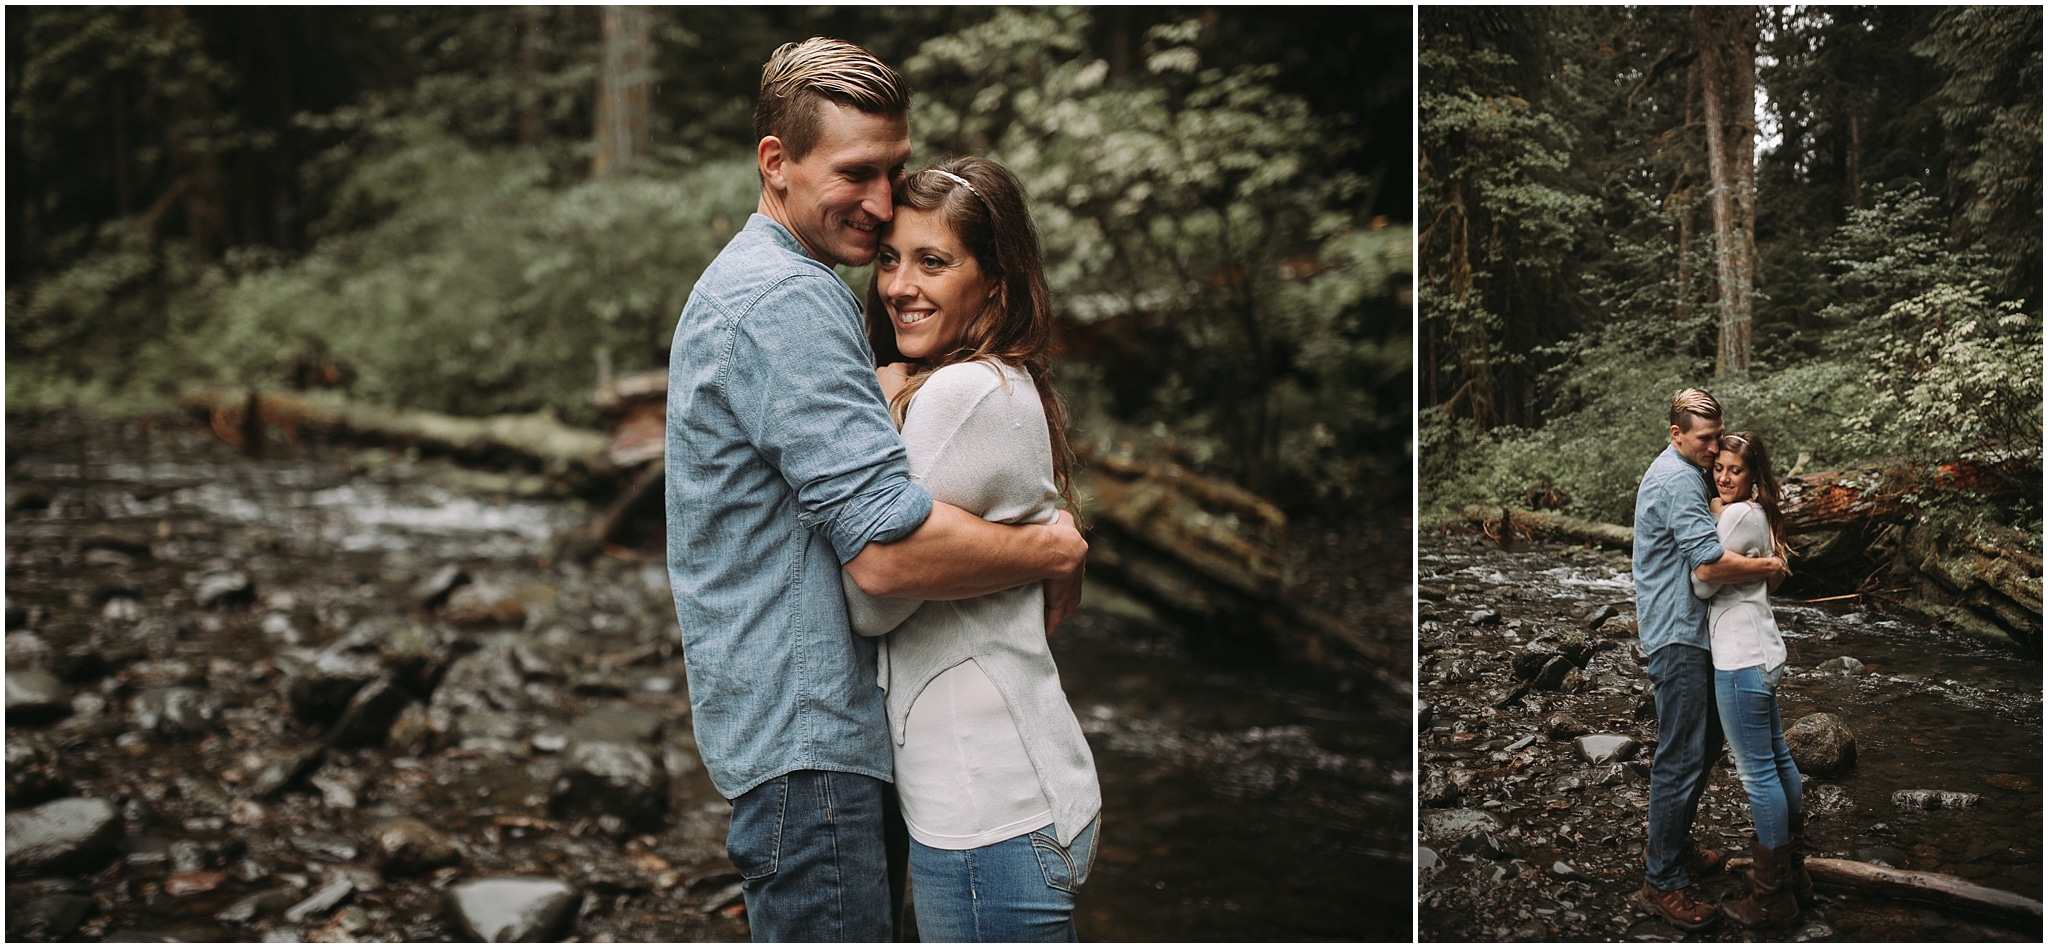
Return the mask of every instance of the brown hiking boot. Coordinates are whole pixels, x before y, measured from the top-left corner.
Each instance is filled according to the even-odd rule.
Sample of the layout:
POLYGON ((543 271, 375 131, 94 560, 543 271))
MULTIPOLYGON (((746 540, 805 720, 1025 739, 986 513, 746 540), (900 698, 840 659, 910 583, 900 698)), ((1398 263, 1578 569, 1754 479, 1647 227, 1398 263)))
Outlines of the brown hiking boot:
POLYGON ((1803 908, 1811 908, 1817 900, 1813 882, 1805 867, 1805 860, 1809 852, 1805 830, 1804 814, 1795 814, 1791 821, 1790 859, 1787 885, 1791 888, 1798 904, 1803 908))
POLYGON ((1745 927, 1753 928, 1790 922, 1799 916, 1799 907, 1789 884, 1789 873, 1793 856, 1793 848, 1790 843, 1775 850, 1766 848, 1760 843, 1752 842, 1751 849, 1753 868, 1745 874, 1752 887, 1751 893, 1745 899, 1722 904, 1721 911, 1745 927))
POLYGON ((1719 915, 1716 906, 1697 897, 1690 886, 1672 890, 1658 890, 1645 881, 1638 894, 1638 901, 1645 907, 1671 924, 1687 931, 1696 931, 1710 926, 1719 915))

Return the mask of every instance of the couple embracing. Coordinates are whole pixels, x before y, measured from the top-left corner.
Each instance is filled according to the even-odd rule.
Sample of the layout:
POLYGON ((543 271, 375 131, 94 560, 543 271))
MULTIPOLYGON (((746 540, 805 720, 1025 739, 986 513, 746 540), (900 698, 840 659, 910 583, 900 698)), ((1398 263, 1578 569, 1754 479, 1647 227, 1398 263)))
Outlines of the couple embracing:
POLYGON ((1691 387, 1672 396, 1668 445, 1644 475, 1637 496, 1632 560, 1640 637, 1652 683, 1658 721, 1658 744, 1651 772, 1645 878, 1639 898, 1648 909, 1687 931, 1704 928, 1722 914, 1748 928, 1790 921, 1814 895, 1805 867, 1801 778, 1785 742, 1776 692, 1788 656, 1767 596, 1787 574, 1777 483, 1762 438, 1751 431, 1725 432, 1720 404, 1708 393, 1691 387), (1696 844, 1691 831, 1709 771, 1726 736, 1756 824, 1749 896, 1717 907, 1691 890, 1691 875, 1718 867, 1721 855, 1696 844))
POLYGON ((727 852, 739 872, 755 941, 890 941, 906 861, 920 935, 932 941, 1074 941, 1073 902, 1092 865, 1101 800, 1091 753, 1061 689, 1046 637, 1077 609, 1087 546, 1077 529, 1064 410, 1048 379, 1052 316, 1036 233, 1018 180, 994 161, 956 157, 909 174, 909 89, 895 71, 855 44, 819 38, 780 47, 763 67, 756 113, 758 209, 700 277, 680 317, 671 352, 666 451, 668 570, 680 619, 697 745, 714 785, 733 805, 727 852), (875 265, 863 307, 832 267, 875 265))

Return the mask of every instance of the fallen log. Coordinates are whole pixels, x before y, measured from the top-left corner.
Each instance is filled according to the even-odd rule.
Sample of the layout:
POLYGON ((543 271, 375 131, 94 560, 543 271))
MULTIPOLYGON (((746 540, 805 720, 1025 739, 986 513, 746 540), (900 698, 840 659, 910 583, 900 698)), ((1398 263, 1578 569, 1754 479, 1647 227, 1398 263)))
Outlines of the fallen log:
POLYGON ((1857 466, 1787 478, 1781 484, 1784 529, 1791 534, 1874 522, 1904 522, 1918 516, 1925 503, 1920 499, 1937 492, 1969 490, 1990 498, 2039 494, 2041 473, 2038 460, 2014 453, 1971 456, 1934 464, 1900 459, 1875 460, 1857 466))
MULTIPOLYGON (((2042 923, 2042 903, 2034 899, 1973 883, 1957 877, 1938 873, 1909 871, 1844 859, 1809 857, 1803 863, 1816 886, 1873 898, 1911 900, 1951 910, 1987 915, 2037 927, 2042 923)), ((1735 874, 1749 868, 1751 859, 1736 856, 1725 863, 1726 870, 1735 874)))
POLYGON ((1529 511, 1503 507, 1475 506, 1464 507, 1461 514, 1465 519, 1479 523, 1489 536, 1504 541, 1513 534, 1558 536, 1625 550, 1632 548, 1633 535, 1632 528, 1598 522, 1545 511, 1529 511))
POLYGON ((577 470, 604 478, 617 472, 603 454, 608 439, 601 433, 566 425, 547 412, 468 418, 423 411, 397 409, 347 399, 337 394, 324 392, 290 393, 192 386, 180 394, 184 405, 208 412, 216 432, 260 432, 264 426, 276 426, 294 438, 301 429, 340 429, 466 456, 509 453, 537 460, 549 471, 577 470))
POLYGON ((1923 521, 1905 529, 1897 561, 1897 571, 1929 608, 1918 609, 1980 635, 2009 638, 2026 647, 2038 649, 2042 631, 2042 560, 2027 549, 2028 537, 2007 528, 1984 528, 1957 536, 1943 536, 1923 521))

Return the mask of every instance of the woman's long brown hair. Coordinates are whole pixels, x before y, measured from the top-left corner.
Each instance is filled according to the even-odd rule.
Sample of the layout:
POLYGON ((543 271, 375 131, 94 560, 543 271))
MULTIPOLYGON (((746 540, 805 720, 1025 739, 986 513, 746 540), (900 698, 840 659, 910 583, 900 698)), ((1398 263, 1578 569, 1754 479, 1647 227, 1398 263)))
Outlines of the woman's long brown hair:
POLYGON ((1720 438, 1720 450, 1736 453, 1752 476, 1754 498, 1765 514, 1776 554, 1789 561, 1791 550, 1784 537, 1782 526, 1781 495, 1777 480, 1772 470, 1765 443, 1756 433, 1747 430, 1723 433, 1720 438))
MULTIPOLYGON (((1032 379, 1042 403, 1050 436, 1056 488, 1078 526, 1081 512, 1071 484, 1076 460, 1067 436, 1067 411, 1051 383, 1050 353, 1054 320, 1038 236, 1020 182, 1003 166, 977 156, 946 160, 908 176, 896 190, 895 205, 927 211, 938 209, 951 230, 976 261, 993 290, 988 304, 966 322, 953 349, 920 359, 905 385, 890 402, 891 415, 900 429, 910 399, 937 368, 987 358, 1024 369, 1032 379), (947 173, 967 182, 970 187, 947 177, 947 173)), ((871 280, 866 299, 866 320, 872 344, 880 364, 907 361, 896 347, 894 332, 880 293, 879 269, 871 280)))

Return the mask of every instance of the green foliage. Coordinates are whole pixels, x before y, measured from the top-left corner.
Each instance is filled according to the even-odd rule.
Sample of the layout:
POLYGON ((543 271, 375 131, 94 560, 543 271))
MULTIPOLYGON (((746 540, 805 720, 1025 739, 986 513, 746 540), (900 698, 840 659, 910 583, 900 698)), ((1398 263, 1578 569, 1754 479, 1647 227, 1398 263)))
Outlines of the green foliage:
POLYGON ((709 164, 672 175, 582 182, 559 190, 541 186, 548 172, 533 152, 474 152, 445 137, 425 134, 407 146, 363 165, 346 189, 396 208, 375 226, 326 239, 301 261, 249 273, 213 297, 216 310, 171 337, 203 344, 179 353, 236 382, 278 384, 287 365, 305 353, 320 353, 356 371, 355 394, 392 403, 469 415, 548 406, 567 418, 590 422, 588 401, 600 352, 615 353, 622 373, 656 366, 690 285, 750 213, 757 186, 749 161, 709 164))
POLYGON ((1272 66, 1212 67, 1205 44, 1225 42, 1193 19, 1152 28, 1142 75, 1120 78, 1084 44, 1091 15, 1075 9, 1003 9, 979 23, 924 43, 902 66, 922 94, 912 124, 921 157, 976 151, 1006 163, 1026 185, 1047 252, 1048 279, 1076 337, 1110 339, 1113 348, 1072 358, 1061 367, 1082 435, 1107 442, 1148 430, 1167 436, 1196 462, 1217 467, 1262 489, 1348 496, 1375 454, 1390 468, 1406 428, 1407 312, 1400 292, 1411 271, 1405 228, 1374 229, 1364 217, 1367 182, 1354 172, 1319 168, 1319 152, 1343 146, 1342 129, 1272 87, 1272 66))
POLYGON ((2040 320, 2028 316, 2016 302, 1992 303, 1986 287, 1943 284, 1896 304, 1861 331, 1868 353, 1863 381, 1873 394, 1848 417, 1857 445, 1874 454, 1902 454, 1938 460, 1980 450, 2019 450, 2039 461, 2041 447, 2042 349, 2040 320))

